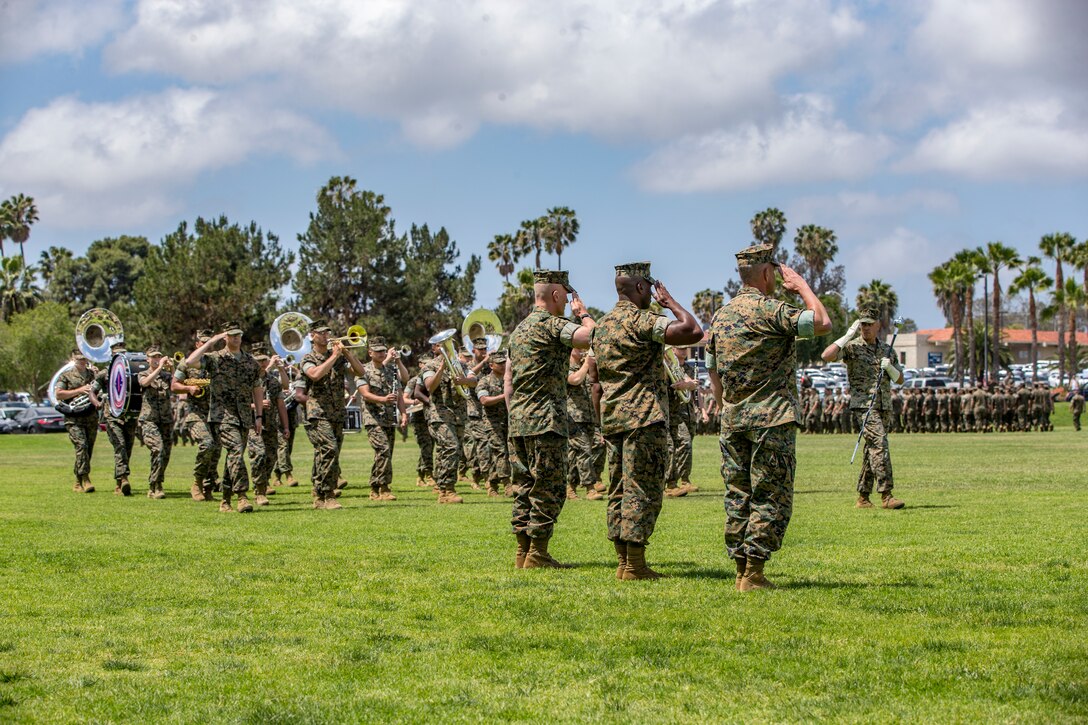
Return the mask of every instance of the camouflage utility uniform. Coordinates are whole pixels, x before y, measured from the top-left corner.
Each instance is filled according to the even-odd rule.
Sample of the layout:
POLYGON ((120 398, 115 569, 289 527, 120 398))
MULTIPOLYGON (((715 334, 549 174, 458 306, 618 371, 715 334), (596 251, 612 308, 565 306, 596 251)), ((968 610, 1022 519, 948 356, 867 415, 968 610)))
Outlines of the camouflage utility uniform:
MULTIPOLYGON (((433 475, 440 492, 448 497, 455 495, 457 477, 462 451, 460 438, 465 412, 465 404, 454 384, 451 372, 447 364, 442 371, 442 377, 435 388, 430 394, 430 403, 424 410, 433 447, 433 475)), ((425 383, 436 375, 440 362, 436 359, 421 371, 421 379, 425 383)))
MULTIPOLYGON (((341 357, 322 378, 315 381, 306 376, 308 398, 305 413, 308 425, 306 431, 314 450, 314 457, 311 476, 314 494, 319 501, 337 496, 337 485, 340 475, 339 453, 343 443, 346 414, 345 403, 345 377, 350 375, 351 365, 345 357, 341 357)), ((304 375, 312 368, 322 365, 332 354, 331 350, 321 353, 313 350, 302 358, 301 368, 304 375)))
POLYGON ((871 345, 858 336, 841 348, 838 358, 845 362, 851 391, 850 408, 857 426, 863 437, 862 464, 856 489, 861 496, 869 496, 875 486, 879 494, 891 493, 894 485, 888 437, 892 422, 892 404, 890 380, 880 367, 881 358, 889 357, 894 366, 899 369, 893 349, 881 340, 871 345), (876 399, 867 419, 863 422, 875 391, 876 399))
POLYGON ((171 374, 163 369, 143 387, 142 404, 139 416, 139 424, 144 443, 150 451, 149 493, 161 493, 171 453, 173 440, 173 415, 170 388, 171 374))
MULTIPOLYGON (((374 452, 374 459, 370 475, 371 499, 391 496, 390 487, 392 480, 392 464, 395 439, 396 413, 397 403, 374 403, 362 398, 362 420, 367 432, 368 441, 374 452)), ((379 366, 371 360, 364 365, 364 374, 355 380, 355 387, 359 389, 366 384, 371 394, 385 396, 393 393, 397 383, 398 368, 395 362, 379 366)))
POLYGON ((249 488, 249 477, 245 462, 245 450, 248 437, 248 430, 254 427, 253 400, 253 390, 261 388, 260 371, 257 363, 249 352, 239 351, 236 355, 225 349, 205 354, 202 358, 211 381, 210 390, 209 421, 217 430, 219 444, 226 454, 226 472, 222 483, 223 501, 229 501, 231 495, 243 496, 249 488))
MULTIPOLYGON (((210 387, 205 387, 203 396, 187 395, 186 412, 183 423, 187 428, 191 437, 198 447, 193 472, 194 482, 200 485, 206 500, 210 500, 218 482, 218 465, 221 453, 217 424, 209 422, 211 400, 210 387)), ((178 366, 174 373, 174 380, 180 383, 189 378, 204 379, 208 376, 206 364, 203 357, 197 367, 189 367, 183 363, 178 366)))
POLYGON ((102 420, 105 426, 107 435, 114 452, 114 478, 118 487, 128 486, 128 478, 131 474, 130 465, 131 456, 137 433, 139 411, 125 411, 119 416, 114 416, 107 402, 109 394, 109 367, 104 367, 95 377, 94 389, 98 397, 102 402, 102 420))
MULTIPOLYGON (((84 413, 76 415, 65 415, 64 425, 75 451, 74 473, 77 491, 84 490, 89 483, 91 460, 98 429, 98 409, 91 405, 84 413)), ((81 372, 73 367, 59 377, 55 390, 73 390, 94 383, 94 375, 88 368, 81 372)), ((71 399, 63 402, 71 403, 71 399)))
POLYGON ((712 319, 707 346, 707 364, 717 371, 722 387, 721 433, 722 473, 726 487, 725 502, 726 510, 725 543, 730 559, 766 560, 781 547, 791 517, 796 459, 796 424, 799 413, 796 395, 796 338, 811 339, 814 335, 814 313, 765 296, 753 287, 744 286, 712 319))
MULTIPOLYGON (((592 398, 592 384, 588 377, 579 385, 567 385, 568 447, 568 490, 576 491, 579 486, 585 487, 587 494, 591 491, 596 492, 593 488, 597 481, 593 446, 596 427, 592 398)), ((568 367, 568 375, 579 371, 582 366, 571 363, 568 367)))
POLYGON ((267 495, 267 489, 277 457, 281 424, 279 406, 283 391, 282 380, 278 370, 271 366, 260 376, 260 382, 264 390, 264 398, 269 405, 261 410, 262 429, 259 435, 254 428, 249 430, 248 443, 254 489, 259 496, 267 495))
MULTIPOLYGON (((510 465, 507 440, 509 427, 506 404, 504 400, 490 406, 481 405, 484 415, 485 433, 487 441, 488 460, 486 466, 486 473, 489 490, 496 493, 510 481, 510 465)), ((504 390, 504 379, 493 372, 480 379, 475 390, 476 395, 480 398, 502 395, 504 390)))
MULTIPOLYGON (((689 391, 689 402, 682 401, 680 391, 674 390, 669 386, 668 391, 668 400, 669 446, 670 456, 665 479, 666 488, 676 488, 678 483, 687 482, 692 471, 692 438, 691 434, 692 412, 697 391, 689 391)), ((681 366, 682 381, 691 380, 687 366, 681 366)))

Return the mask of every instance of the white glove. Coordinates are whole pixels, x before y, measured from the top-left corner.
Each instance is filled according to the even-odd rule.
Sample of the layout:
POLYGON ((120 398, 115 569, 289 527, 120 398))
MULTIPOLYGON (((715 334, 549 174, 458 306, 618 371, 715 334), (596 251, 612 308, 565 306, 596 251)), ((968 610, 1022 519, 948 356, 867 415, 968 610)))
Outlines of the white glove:
POLYGON ((860 319, 854 321, 844 336, 835 341, 835 344, 841 349, 857 335, 861 325, 860 319))
POLYGON ((880 365, 881 369, 889 378, 893 383, 898 383, 901 377, 901 373, 899 371, 893 364, 890 358, 885 357, 881 359, 880 365))

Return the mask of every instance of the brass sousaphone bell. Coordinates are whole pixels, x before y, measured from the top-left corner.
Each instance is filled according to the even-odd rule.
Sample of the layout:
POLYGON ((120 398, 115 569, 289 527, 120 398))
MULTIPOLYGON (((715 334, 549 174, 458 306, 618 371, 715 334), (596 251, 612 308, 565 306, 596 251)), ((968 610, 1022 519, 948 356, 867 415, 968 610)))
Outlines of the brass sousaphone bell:
POLYGON ((486 308, 479 308, 469 313, 462 324, 462 333, 464 345, 467 350, 473 350, 473 340, 484 336, 487 340, 487 349, 490 354, 500 349, 505 338, 501 321, 495 312, 486 308))
POLYGON ((312 321, 309 317, 302 313, 290 311, 280 315, 273 322, 269 333, 270 343, 276 355, 289 364, 299 361, 312 350, 312 342, 308 335, 308 328, 312 321))

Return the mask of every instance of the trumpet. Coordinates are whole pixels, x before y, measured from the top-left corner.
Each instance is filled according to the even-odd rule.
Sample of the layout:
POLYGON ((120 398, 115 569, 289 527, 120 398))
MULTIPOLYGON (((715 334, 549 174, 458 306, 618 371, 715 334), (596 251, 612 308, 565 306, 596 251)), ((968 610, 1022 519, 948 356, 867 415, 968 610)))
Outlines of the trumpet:
POLYGON ((206 393, 211 381, 209 378, 187 378, 182 381, 182 385, 197 387, 198 391, 192 397, 198 398, 203 397, 206 393))
POLYGON ((173 358, 175 364, 179 364, 185 360, 186 356, 181 352, 179 351, 174 353, 173 358))
POLYGON ((361 325, 355 325, 348 328, 346 336, 334 337, 328 339, 328 343, 339 342, 345 348, 359 348, 366 347, 368 338, 366 329, 361 325))

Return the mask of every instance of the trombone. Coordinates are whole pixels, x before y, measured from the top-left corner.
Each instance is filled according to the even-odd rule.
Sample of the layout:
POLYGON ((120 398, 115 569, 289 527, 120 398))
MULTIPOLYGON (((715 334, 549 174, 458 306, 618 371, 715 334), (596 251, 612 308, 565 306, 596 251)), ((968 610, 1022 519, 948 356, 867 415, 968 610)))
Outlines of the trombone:
POLYGON ((334 337, 328 339, 328 343, 340 342, 344 348, 359 348, 366 347, 368 337, 366 329, 361 325, 355 325, 348 328, 346 336, 334 337))

